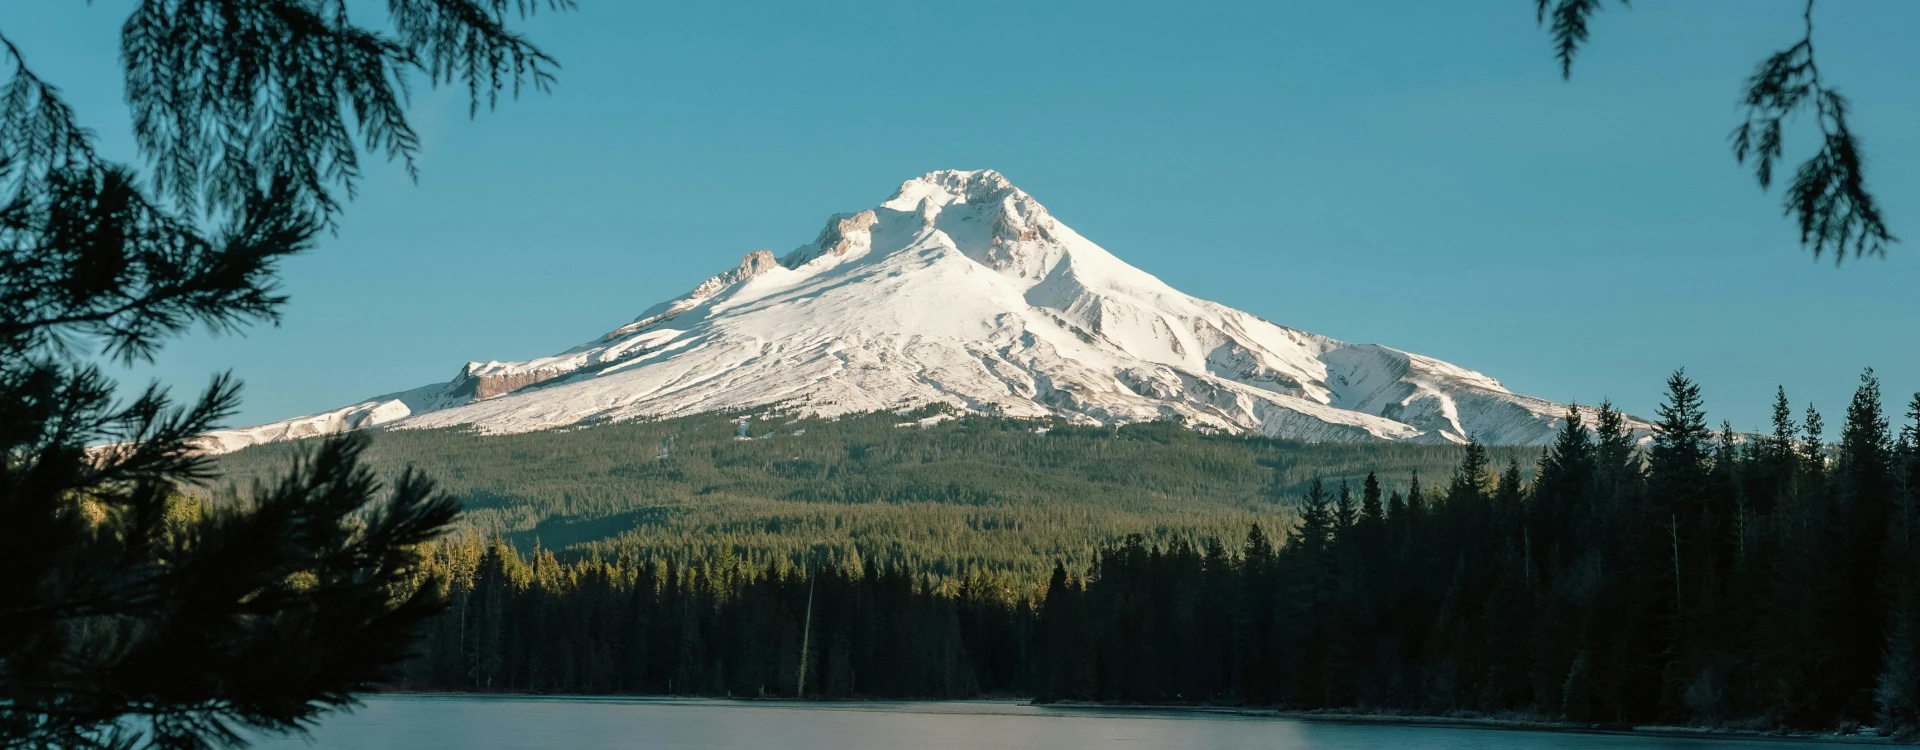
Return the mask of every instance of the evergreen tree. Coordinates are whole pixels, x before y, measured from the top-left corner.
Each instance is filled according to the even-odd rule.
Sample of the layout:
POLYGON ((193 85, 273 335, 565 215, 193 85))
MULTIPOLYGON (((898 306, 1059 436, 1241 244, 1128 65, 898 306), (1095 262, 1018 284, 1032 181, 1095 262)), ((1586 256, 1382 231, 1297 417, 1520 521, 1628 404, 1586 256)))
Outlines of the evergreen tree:
POLYGON ((1901 429, 1899 443, 1906 449, 1902 455, 1908 459, 1912 459, 1914 451, 1920 450, 1920 393, 1916 393, 1909 403, 1907 414, 1908 422, 1901 429))
MULTIPOLYGON (((1302 500, 1299 523, 1290 534, 1288 541, 1289 546, 1297 546, 1306 553, 1316 555, 1330 549, 1336 536, 1339 522, 1336 512, 1331 508, 1321 481, 1316 478, 1312 482, 1308 491, 1302 500)), ((1270 555, 1271 549, 1259 527, 1256 523, 1243 550, 1243 556, 1250 560, 1262 559, 1270 555)))
POLYGON ((1846 559, 1840 584, 1852 590, 1843 596, 1847 606, 1843 615, 1854 631, 1844 658, 1848 673, 1843 679, 1855 684, 1872 680, 1882 656, 1876 646, 1893 623, 1884 603, 1899 596, 1897 583, 1886 572, 1889 565, 1905 562, 1887 560, 1885 548, 1889 527, 1895 519, 1889 423, 1883 414, 1879 384, 1870 368, 1861 375, 1861 383, 1849 404, 1831 474, 1837 513, 1842 517, 1846 559))
POLYGON ((1888 622, 1880 670, 1876 679, 1874 695, 1878 724, 1897 736, 1910 737, 1920 732, 1920 631, 1920 561, 1915 544, 1920 541, 1920 459, 1916 458, 1920 433, 1920 394, 1916 394, 1908 411, 1909 424, 1903 426, 1890 457, 1894 482, 1892 515, 1887 526, 1887 539, 1884 551, 1886 586, 1891 593, 1887 605, 1888 622))
POLYGON ((1754 502, 1757 513, 1769 513, 1791 493, 1794 480, 1799 472, 1798 423, 1794 420, 1791 406, 1783 387, 1778 387, 1771 415, 1771 432, 1759 441, 1752 457, 1756 470, 1751 476, 1749 497, 1754 502))
POLYGON ((402 160, 413 174, 420 140, 405 118, 406 76, 467 85, 475 108, 509 86, 545 86, 553 61, 510 27, 515 13, 532 12, 534 0, 394 0, 386 32, 350 22, 345 3, 280 2, 143 2, 120 28, 126 99, 134 112, 133 140, 152 168, 147 177, 103 159, 57 88, 32 71, 15 43, 0 35, 0 58, 11 70, 0 86, 0 499, 0 745, 84 747, 241 745, 240 730, 294 731, 390 674, 422 622, 440 606, 441 580, 420 576, 417 546, 439 535, 455 516, 455 504, 415 473, 384 487, 361 463, 365 438, 341 438, 305 448, 290 471, 253 489, 250 506, 195 503, 182 494, 216 478, 195 440, 235 412, 238 385, 222 375, 192 404, 179 408, 156 386, 121 406, 95 360, 148 363, 169 338, 199 325, 220 333, 279 319, 278 262, 310 248, 356 188, 362 151, 402 160))
POLYGON ((1342 480, 1338 491, 1333 513, 1335 537, 1346 539, 1351 539, 1352 531, 1359 518, 1358 511, 1353 499, 1350 486, 1346 481, 1342 480))
POLYGON ((1359 522, 1370 529, 1378 529, 1384 524, 1385 516, 1385 510, 1382 500, 1382 489, 1375 473, 1370 471, 1364 478, 1359 522))
MULTIPOLYGON (((1678 370, 1668 378, 1666 400, 1658 409, 1648 461, 1648 491, 1654 523, 1664 530, 1655 546, 1665 548, 1665 575, 1670 587, 1665 607, 1674 620, 1664 628, 1671 647, 1663 682, 1664 700, 1670 704, 1700 681, 1718 679, 1701 671, 1710 668, 1699 662, 1700 642, 1707 637, 1706 608, 1710 607, 1714 550, 1720 532, 1713 514, 1709 512, 1711 485, 1709 480, 1712 433, 1707 427, 1698 385, 1678 370)), ((1701 704, 1690 708, 1697 715, 1710 714, 1718 707, 1701 704)))
MULTIPOLYGON (((1591 479, 1594 449, 1592 433, 1586 427, 1578 406, 1570 406, 1554 442, 1543 455, 1537 482, 1542 487, 1551 487, 1557 492, 1564 493, 1579 492, 1591 479)), ((1556 501, 1569 508, 1578 504, 1577 500, 1555 497, 1556 501)))
POLYGON ((1466 447, 1466 454, 1453 476, 1449 488, 1448 499, 1450 503, 1461 500, 1484 498, 1488 493, 1493 480, 1485 447, 1475 440, 1470 440, 1466 447))
POLYGON ((1777 388, 1776 399, 1772 409, 1771 418, 1772 431, 1767 447, 1774 459, 1794 452, 1799 427, 1792 418, 1791 407, 1783 386, 1777 388))
POLYGON ((1707 428, 1698 385, 1686 378, 1683 370, 1672 373, 1667 382, 1667 400, 1657 409, 1658 419, 1654 426, 1652 446, 1648 458, 1648 468, 1655 491, 1668 498, 1666 505, 1671 507, 1688 505, 1698 500, 1705 491, 1704 485, 1712 434, 1707 428))
POLYGON ((1813 405, 1809 404, 1802 424, 1803 436, 1801 444, 1802 459, 1814 470, 1824 472, 1828 463, 1828 450, 1823 438, 1824 424, 1821 416, 1813 405))
POLYGON ((1577 406, 1571 406, 1553 443, 1541 456, 1534 486, 1532 511, 1527 540, 1529 555, 1547 575, 1570 562, 1569 557, 1577 550, 1574 535, 1577 517, 1589 510, 1587 494, 1594 480, 1594 446, 1592 437, 1577 406))
POLYGON ((1517 460, 1511 460, 1500 476, 1495 487, 1494 503, 1499 521, 1503 524, 1509 524, 1514 528, 1520 528, 1520 514, 1524 512, 1524 486, 1517 460))
POLYGON ((1603 400, 1598 411, 1595 428, 1595 461, 1596 481, 1604 494, 1617 495, 1622 490, 1629 488, 1640 478, 1641 464, 1632 431, 1627 427, 1624 415, 1614 409, 1610 401, 1603 400))
POLYGON ((1063 563, 1057 561, 1046 587, 1036 630, 1040 645, 1051 658, 1047 658, 1038 689, 1038 696, 1044 700, 1056 700, 1081 696, 1075 689, 1074 660, 1060 656, 1073 650, 1077 635, 1070 598, 1075 592, 1071 591, 1069 578, 1063 563))
POLYGON ((1409 482, 1409 488, 1406 501, 1410 517, 1417 518, 1423 515, 1427 509, 1427 503, 1417 471, 1411 474, 1409 482))
MULTIPOLYGON (((1243 700, 1257 705, 1275 701, 1282 654, 1276 652, 1275 616, 1281 603, 1277 598, 1278 585, 1274 547, 1259 524, 1255 522, 1250 528, 1242 547, 1240 608, 1236 615, 1236 651, 1239 655, 1239 694, 1243 700)), ((1314 486, 1318 501, 1309 504, 1303 512, 1303 528, 1311 526, 1311 543, 1321 549, 1329 542, 1332 520, 1317 481, 1314 486)), ((1289 600, 1298 607, 1298 600, 1289 600)))

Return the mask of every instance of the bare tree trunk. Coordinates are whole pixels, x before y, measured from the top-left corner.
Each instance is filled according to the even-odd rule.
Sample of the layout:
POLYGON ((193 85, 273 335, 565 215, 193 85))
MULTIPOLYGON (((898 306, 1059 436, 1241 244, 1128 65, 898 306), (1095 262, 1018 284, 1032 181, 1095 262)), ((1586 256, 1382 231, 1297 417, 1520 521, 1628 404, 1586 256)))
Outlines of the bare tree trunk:
POLYGON ((809 595, 803 625, 803 637, 799 657, 799 666, 795 698, 804 698, 804 686, 808 666, 809 646, 811 622, 811 612, 813 607, 814 589, 817 581, 816 577, 810 576, 809 585, 809 595))
POLYGON ((1669 527, 1672 550, 1672 556, 1676 597, 1675 602, 1676 620, 1683 614, 1682 598, 1681 565, 1677 532, 1677 514, 1671 514, 1669 527))

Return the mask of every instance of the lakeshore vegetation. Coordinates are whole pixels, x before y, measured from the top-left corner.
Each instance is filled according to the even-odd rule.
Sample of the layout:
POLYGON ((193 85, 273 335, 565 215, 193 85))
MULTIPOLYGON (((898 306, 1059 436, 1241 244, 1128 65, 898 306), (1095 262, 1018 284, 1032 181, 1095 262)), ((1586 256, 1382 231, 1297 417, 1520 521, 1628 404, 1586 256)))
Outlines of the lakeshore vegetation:
MULTIPOLYGON (((1520 713, 1579 722, 1668 722, 1767 729, 1869 725, 1908 736, 1920 725, 1920 608, 1915 596, 1916 446, 1920 396, 1895 430, 1869 371, 1830 440, 1819 412, 1795 410, 1781 393, 1768 434, 1709 429, 1698 386, 1676 373, 1652 434, 1639 441, 1610 408, 1591 426, 1573 417, 1546 450, 1306 445, 1197 434, 1165 425, 1035 432, 1031 424, 977 418, 903 429, 893 414, 788 428, 778 439, 684 441, 671 458, 640 457, 626 476, 592 456, 599 429, 517 438, 579 443, 608 484, 619 478, 679 504, 719 494, 707 505, 646 513, 643 500, 604 513, 630 528, 560 546, 524 538, 547 527, 537 508, 584 508, 599 494, 549 494, 523 516, 481 505, 522 525, 457 537, 430 550, 421 577, 443 587, 449 608, 430 625, 393 684, 410 689, 757 696, 940 698, 1016 695, 1048 700, 1199 703, 1440 713, 1520 713), (768 507, 787 513, 749 533, 703 539, 768 507), (726 501, 758 492, 772 505, 722 511, 726 501), (959 523, 950 533, 919 533, 938 523, 959 523)), ((372 460, 421 459, 454 435, 392 433, 375 440, 372 460)), ((541 464, 541 449, 502 443, 467 472, 541 464)), ((684 422, 624 428, 694 435, 715 425, 684 422)), ((572 474, 581 464, 556 468, 533 486, 572 474)))

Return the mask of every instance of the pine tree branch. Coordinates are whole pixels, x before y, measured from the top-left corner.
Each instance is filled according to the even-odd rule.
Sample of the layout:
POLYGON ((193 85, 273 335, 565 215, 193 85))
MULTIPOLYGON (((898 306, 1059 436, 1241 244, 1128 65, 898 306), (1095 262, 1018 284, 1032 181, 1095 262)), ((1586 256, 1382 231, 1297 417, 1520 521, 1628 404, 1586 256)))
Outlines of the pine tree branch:
POLYGON ((160 339, 198 323, 216 331, 233 330, 247 321, 274 321, 282 301, 272 280, 278 259, 308 249, 317 230, 317 220, 299 209, 297 193, 277 185, 273 193, 251 196, 215 238, 203 237, 196 228, 149 202, 124 170, 116 166, 92 165, 53 173, 0 209, 0 323, 0 347, 23 353, 45 348, 69 349, 76 335, 99 340, 108 354, 128 362, 149 358, 160 339))
MULTIPOLYGON (((1555 59, 1559 62, 1564 79, 1570 79, 1573 62, 1581 46, 1588 41, 1590 34, 1589 21, 1602 8, 1604 0, 1536 0, 1536 24, 1548 27, 1554 50, 1555 59)), ((1622 5, 1629 5, 1628 0, 1621 0, 1622 5)))
POLYGON ((1811 107, 1820 134, 1819 149, 1796 170, 1784 196, 1783 213, 1794 218, 1800 230, 1800 241, 1816 259, 1830 250, 1837 266, 1848 254, 1884 256, 1887 245, 1899 241, 1888 229, 1876 199, 1865 184, 1865 157, 1848 121, 1850 102, 1822 80, 1814 50, 1813 0, 1807 0, 1803 12, 1804 35, 1799 42, 1764 59, 1749 79, 1743 98, 1748 118, 1729 135, 1734 156, 1743 166, 1751 159, 1757 181, 1765 191, 1771 185, 1774 167, 1782 155, 1782 120, 1811 107))
MULTIPOLYGON (((1784 146, 1784 122, 1796 113, 1812 108, 1820 135, 1818 150, 1795 170, 1783 199, 1783 213, 1796 221, 1802 243, 1816 260, 1829 251, 1838 266, 1848 254, 1884 256, 1888 245, 1899 242, 1888 227, 1877 200, 1866 184, 1866 159, 1858 139, 1848 124, 1849 100, 1822 80, 1814 52, 1814 0, 1806 0, 1802 13, 1804 33, 1798 42, 1763 59, 1748 80, 1742 98, 1747 118, 1728 135, 1737 164, 1750 164, 1763 191, 1770 189, 1784 146)), ((1601 0, 1536 0, 1536 22, 1548 28, 1564 78, 1569 78, 1574 57, 1590 37, 1589 19, 1603 6, 1601 0)))
POLYGON ((10 195, 24 195, 40 185, 39 178, 50 172, 79 165, 90 165, 97 162, 91 143, 92 133, 79 125, 73 111, 59 95, 58 89, 41 78, 29 68, 21 51, 4 33, 0 33, 0 50, 13 69, 4 86, 0 86, 0 186, 6 186, 10 195))
POLYGON ((362 175, 361 149, 399 163, 417 180, 420 139, 406 118, 410 73, 423 73, 431 85, 464 83, 469 90, 470 114, 496 106, 503 92, 518 98, 524 88, 549 91, 558 62, 508 25, 510 14, 529 16, 542 6, 555 11, 573 8, 570 0, 388 0, 391 36, 353 23, 344 4, 289 0, 143 0, 122 30, 126 85, 139 145, 151 160, 156 188, 189 210, 226 211, 275 178, 285 178, 328 223, 355 194, 362 175))

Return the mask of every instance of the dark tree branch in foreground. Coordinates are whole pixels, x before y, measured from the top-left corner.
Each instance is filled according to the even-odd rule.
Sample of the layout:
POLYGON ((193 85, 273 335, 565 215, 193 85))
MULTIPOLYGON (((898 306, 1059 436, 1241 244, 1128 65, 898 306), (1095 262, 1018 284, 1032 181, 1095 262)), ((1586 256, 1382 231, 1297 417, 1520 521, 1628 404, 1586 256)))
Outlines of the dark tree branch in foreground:
POLYGON ((1805 7, 1805 34, 1800 41, 1760 63, 1749 80, 1743 102, 1747 108, 1747 119, 1731 135, 1735 157, 1744 165, 1751 157, 1757 179, 1764 189, 1770 187, 1774 162, 1781 157, 1781 121, 1786 117, 1811 106, 1821 134, 1821 149, 1797 169, 1786 194, 1786 213, 1795 217, 1800 227, 1802 244, 1808 246, 1816 257, 1829 248, 1839 264, 1850 250, 1857 255, 1884 255, 1886 245, 1897 241, 1885 224, 1877 204, 1864 181, 1865 158, 1847 120, 1849 101, 1837 90, 1823 85, 1814 55, 1812 0, 1805 7))
POLYGON ((507 25, 539 8, 570 8, 570 0, 389 0, 392 35, 353 25, 343 0, 142 0, 123 27, 122 54, 137 143, 154 168, 147 186, 131 168, 102 160, 57 88, 35 72, 11 38, 0 38, 0 520, 0 747, 189 747, 240 746, 247 731, 298 731, 381 680, 410 651, 415 629, 441 606, 443 582, 419 566, 419 546, 441 535, 458 511, 422 476, 406 472, 389 489, 359 462, 364 438, 333 438, 299 460, 285 478, 256 487, 249 502, 200 503, 184 492, 216 476, 198 441, 238 407, 238 385, 222 375, 190 406, 177 407, 155 386, 122 404, 111 381, 86 361, 98 354, 126 363, 150 361, 167 339, 198 325, 220 333, 279 319, 279 259, 309 249, 356 189, 361 149, 401 161, 411 173, 420 142, 405 118, 408 74, 424 74, 431 84, 466 82, 474 105, 550 84, 554 61, 507 25))
POLYGON ((511 18, 573 7, 573 0, 389 0, 391 36, 356 25, 341 0, 145 0, 136 9, 121 30, 127 96, 133 110, 138 143, 153 162, 155 187, 187 208, 231 209, 264 184, 284 178, 303 201, 311 201, 329 220, 342 206, 337 190, 351 198, 361 174, 360 148, 400 161, 415 176, 419 137, 406 120, 409 73, 425 74, 432 85, 463 83, 468 88, 471 112, 496 105, 503 90, 517 97, 524 87, 547 90, 559 63, 507 26, 511 18))
MULTIPOLYGON (((1536 0, 1536 23, 1549 27, 1554 46, 1556 60, 1560 63, 1563 78, 1570 78, 1573 61, 1580 46, 1589 40, 1589 19, 1604 5, 1601 0, 1536 0)), ((1622 0, 1622 5, 1628 5, 1627 0, 1622 0)))
MULTIPOLYGON (((1884 256, 1887 245, 1899 241, 1888 229, 1876 199, 1866 185, 1864 153, 1848 122, 1849 100, 1822 80, 1814 54, 1813 31, 1814 0, 1807 0, 1803 13, 1805 33, 1800 41, 1764 59, 1748 79, 1741 101, 1747 117, 1730 135, 1733 153, 1741 165, 1751 163, 1762 190, 1770 189, 1776 163, 1783 155, 1783 120, 1810 109, 1820 132, 1819 150, 1796 169, 1784 198, 1784 213, 1795 218, 1800 230, 1800 242, 1817 258, 1830 250, 1837 265, 1849 254, 1884 256)), ((1588 20, 1602 5, 1601 0, 1537 0, 1537 21, 1548 26, 1564 78, 1569 77, 1574 56, 1589 37, 1588 20)))

